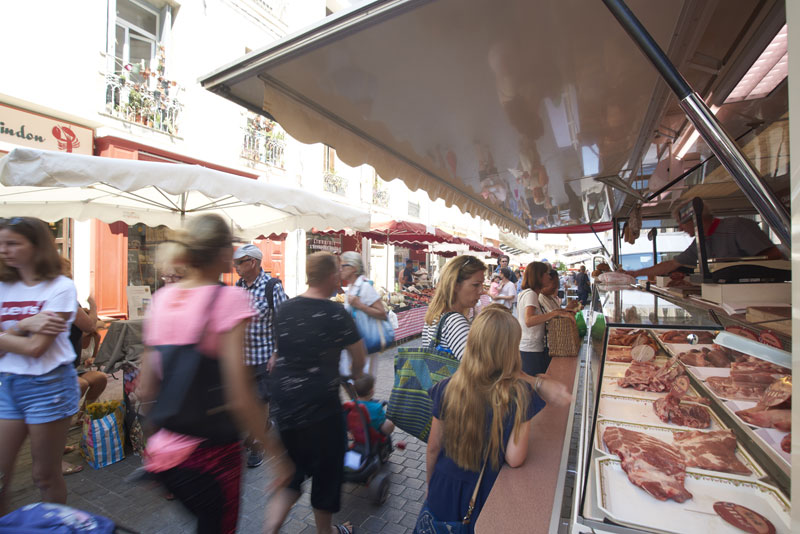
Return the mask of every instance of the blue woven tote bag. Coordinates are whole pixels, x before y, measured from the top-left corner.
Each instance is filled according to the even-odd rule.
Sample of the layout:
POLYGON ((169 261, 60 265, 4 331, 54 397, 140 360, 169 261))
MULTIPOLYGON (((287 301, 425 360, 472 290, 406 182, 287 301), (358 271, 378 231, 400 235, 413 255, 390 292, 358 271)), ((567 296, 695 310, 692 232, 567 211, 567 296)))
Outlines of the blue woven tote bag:
POLYGON ((409 348, 399 348, 394 361, 394 382, 387 408, 387 417, 399 428, 423 441, 427 441, 431 426, 433 402, 427 393, 433 385, 454 374, 460 362, 452 357, 452 353, 439 346, 442 326, 447 316, 458 312, 451 312, 441 317, 436 334, 427 347, 409 348))

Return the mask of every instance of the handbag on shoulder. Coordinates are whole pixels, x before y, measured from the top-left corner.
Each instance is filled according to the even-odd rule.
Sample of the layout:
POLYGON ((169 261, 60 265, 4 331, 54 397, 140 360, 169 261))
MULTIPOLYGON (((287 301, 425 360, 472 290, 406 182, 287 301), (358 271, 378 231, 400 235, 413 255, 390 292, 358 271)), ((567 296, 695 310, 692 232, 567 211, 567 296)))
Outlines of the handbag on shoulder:
MULTIPOLYGON (((394 327, 389 319, 379 320, 370 316, 364 312, 353 308, 352 311, 352 316, 359 332, 365 344, 367 354, 371 354, 382 351, 394 340, 395 336, 394 327)), ((360 297, 360 286, 356 296, 360 297)))
POLYGON ((436 333, 427 347, 408 348, 400 347, 394 361, 394 383, 390 396, 387 409, 387 416, 396 426, 423 441, 427 441, 431 426, 433 402, 428 393, 431 387, 440 381, 454 374, 460 362, 449 353, 439 347, 442 328, 446 318, 456 312, 449 312, 440 318, 436 333))
POLYGON ((161 345, 153 347, 160 353, 162 366, 162 380, 159 393, 154 407, 148 415, 148 421, 158 428, 162 428, 178 433, 207 439, 213 444, 227 444, 237 441, 240 437, 240 433, 227 407, 219 360, 202 353, 198 348, 210 320, 211 310, 220 288, 216 287, 206 308, 207 320, 200 332, 198 340, 195 344, 185 345, 161 345))

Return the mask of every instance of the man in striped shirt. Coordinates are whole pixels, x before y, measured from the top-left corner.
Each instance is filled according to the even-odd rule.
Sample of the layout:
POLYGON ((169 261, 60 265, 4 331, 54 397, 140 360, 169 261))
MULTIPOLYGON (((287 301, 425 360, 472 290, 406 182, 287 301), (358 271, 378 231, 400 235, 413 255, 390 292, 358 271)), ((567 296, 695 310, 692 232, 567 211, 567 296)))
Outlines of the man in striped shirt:
MULTIPOLYGON (((240 278, 235 284, 245 289, 249 295, 251 307, 257 312, 248 325, 245 336, 245 363, 255 378, 258 392, 263 401, 268 405, 270 398, 268 384, 268 363, 274 351, 274 321, 275 313, 282 302, 286 301, 287 297, 278 278, 273 278, 261 269, 262 253, 256 246, 248 244, 237 249, 233 256, 234 266, 240 278)), ((263 446, 249 438, 244 442, 248 452, 247 467, 258 467, 263 461, 263 446)), ((265 411, 265 419, 268 425, 268 411, 265 411)))

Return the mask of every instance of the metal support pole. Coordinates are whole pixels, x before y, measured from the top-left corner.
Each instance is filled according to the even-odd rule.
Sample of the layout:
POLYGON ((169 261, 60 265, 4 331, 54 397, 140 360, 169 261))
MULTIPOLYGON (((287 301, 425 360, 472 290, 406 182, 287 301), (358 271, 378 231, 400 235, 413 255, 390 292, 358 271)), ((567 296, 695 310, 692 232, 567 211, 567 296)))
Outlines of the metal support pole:
POLYGON ((619 220, 615 218, 613 220, 612 232, 613 246, 613 254, 612 261, 614 270, 621 268, 620 257, 620 241, 619 220))
POLYGON ((663 51, 624 2, 623 0, 603 0, 607 7, 653 65, 676 95, 684 112, 715 155, 740 187, 745 195, 785 246, 791 247, 790 217, 787 210, 760 177, 755 169, 700 97, 692 89, 663 51))

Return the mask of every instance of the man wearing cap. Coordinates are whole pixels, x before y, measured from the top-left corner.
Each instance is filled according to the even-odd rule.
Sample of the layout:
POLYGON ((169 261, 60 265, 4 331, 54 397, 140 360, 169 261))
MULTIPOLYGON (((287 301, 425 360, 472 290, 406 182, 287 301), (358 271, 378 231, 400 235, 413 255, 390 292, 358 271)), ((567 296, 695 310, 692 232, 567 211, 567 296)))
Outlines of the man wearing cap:
MULTIPOLYGON (((245 363, 255 377, 258 393, 264 402, 268 404, 270 399, 268 384, 268 363, 274 351, 274 317, 278 308, 287 298, 279 279, 272 277, 261 269, 262 253, 255 245, 248 244, 240 247, 234 252, 233 259, 235 269, 240 278, 235 285, 243 288, 248 292, 251 306, 257 313, 248 324, 245 336, 245 363)), ((256 467, 263 462, 263 446, 248 437, 244 444, 248 450, 247 467, 256 467)), ((265 412, 265 423, 269 417, 265 412)))
MULTIPOLYGON (((783 255, 753 220, 737 217, 731 217, 723 219, 715 218, 704 205, 702 215, 702 221, 705 237, 706 252, 709 259, 720 258, 735 258, 757 256, 766 256, 769 260, 783 259, 783 255)), ((696 267, 698 260, 696 239, 687 249, 673 259, 661 262, 651 267, 627 272, 632 276, 656 276, 669 274, 683 266, 696 267)), ((678 228, 693 237, 696 235, 691 213, 685 213, 680 207, 673 211, 673 217, 678 223, 678 228)))

